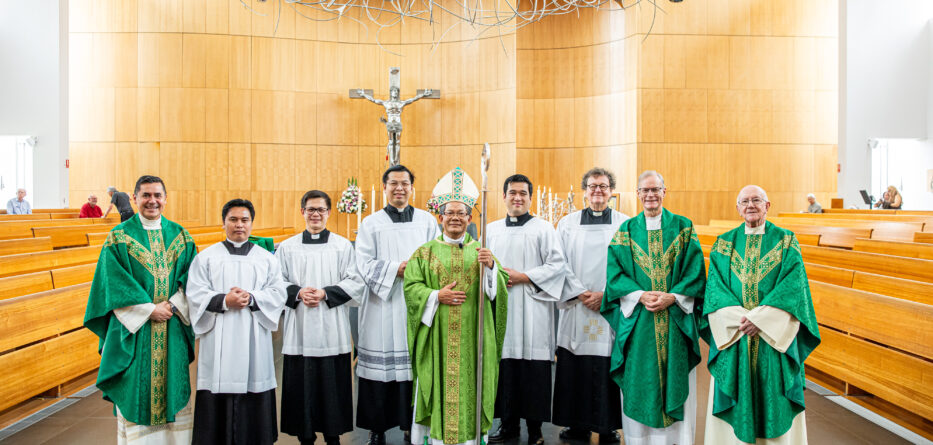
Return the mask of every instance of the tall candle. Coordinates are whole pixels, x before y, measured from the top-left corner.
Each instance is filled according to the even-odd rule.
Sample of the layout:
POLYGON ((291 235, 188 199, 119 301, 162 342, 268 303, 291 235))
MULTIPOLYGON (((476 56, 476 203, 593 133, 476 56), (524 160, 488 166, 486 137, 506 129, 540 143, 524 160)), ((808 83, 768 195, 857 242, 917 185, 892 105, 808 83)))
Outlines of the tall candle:
POLYGON ((371 214, 373 214, 375 210, 375 197, 376 197, 375 193, 375 189, 374 185, 372 186, 371 195, 370 207, 371 209, 371 214))

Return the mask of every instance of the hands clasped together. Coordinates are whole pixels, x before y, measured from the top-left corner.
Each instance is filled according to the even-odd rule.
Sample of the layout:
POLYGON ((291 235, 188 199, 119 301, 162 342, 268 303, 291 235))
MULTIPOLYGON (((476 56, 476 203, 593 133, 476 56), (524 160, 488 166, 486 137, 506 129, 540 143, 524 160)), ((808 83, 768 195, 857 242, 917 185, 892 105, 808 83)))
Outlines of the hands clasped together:
MULTIPOLYGON (((438 291, 438 301, 443 304, 450 305, 459 305, 463 304, 466 298, 466 293, 462 291, 457 291, 452 289, 457 285, 457 281, 454 281, 438 291)), ((477 248, 478 256, 477 261, 486 267, 491 268, 495 265, 492 253, 488 248, 477 248)), ((509 269, 504 269, 510 272, 510 278, 513 271, 509 269)))

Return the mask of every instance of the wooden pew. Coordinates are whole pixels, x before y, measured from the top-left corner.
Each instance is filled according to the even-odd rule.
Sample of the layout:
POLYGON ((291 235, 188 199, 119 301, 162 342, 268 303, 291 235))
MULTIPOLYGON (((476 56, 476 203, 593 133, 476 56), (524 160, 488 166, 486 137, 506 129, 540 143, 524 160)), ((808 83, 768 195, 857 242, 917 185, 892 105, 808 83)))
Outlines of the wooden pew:
POLYGON ((74 266, 55 269, 51 270, 52 281, 54 288, 60 288, 77 284, 88 283, 92 281, 97 264, 96 262, 74 266))
POLYGON ((76 209, 68 208, 42 208, 40 209, 33 209, 33 212, 44 213, 73 213, 77 214, 80 213, 80 208, 74 208, 76 209))
POLYGON ((897 211, 893 209, 830 209, 824 208, 823 211, 824 214, 848 214, 852 215, 873 214, 881 214, 894 215, 897 211))
POLYGON ((85 283, 17 297, 0 301, 0 311, 6 315, 0 319, 0 352, 38 341, 82 327, 83 319, 91 283, 85 283))
POLYGON ((84 246, 88 245, 87 233, 95 233, 103 231, 108 231, 113 228, 116 224, 95 224, 91 225, 68 226, 58 227, 36 227, 32 229, 34 237, 47 236, 52 239, 53 248, 84 246))
POLYGON ((28 238, 4 240, 0 240, 0 256, 6 255, 44 251, 51 251, 53 248, 50 237, 41 237, 37 238, 28 238))
POLYGON ((844 287, 812 281, 810 287, 814 306, 819 323, 881 344, 929 359, 933 358, 933 306, 844 287))
POLYGON ((927 232, 914 232, 913 242, 918 243, 922 243, 933 244, 933 233, 927 232))
POLYGON ((51 220, 51 214, 45 213, 34 213, 32 214, 17 215, 9 214, 4 214, 0 215, 0 221, 17 221, 40 220, 51 220))
POLYGON ((933 216, 921 215, 872 214, 818 214, 798 213, 780 212, 777 217, 784 219, 796 219, 823 220, 828 219, 833 220, 856 221, 878 221, 901 222, 916 222, 928 224, 933 222, 933 216))
POLYGON ((854 272, 851 288, 860 290, 924 304, 928 304, 933 305, 933 283, 929 283, 906 279, 886 276, 865 272, 854 272))
POLYGON ((890 276, 925 282, 933 282, 933 260, 918 259, 864 252, 849 251, 824 247, 803 245, 801 249, 804 261, 808 263, 813 263, 853 270, 890 276))
POLYGON ((115 224, 119 222, 119 219, 84 218, 86 219, 41 220, 29 221, 0 221, 0 240, 9 239, 17 239, 34 237, 32 229, 38 227, 73 226, 111 223, 115 224))
POLYGON ((87 329, 78 329, 55 338, 25 347, 0 356, 0 369, 4 369, 4 378, 0 380, 0 410, 5 410, 44 392, 98 368, 101 359, 97 351, 99 339, 87 329))
POLYGON ((24 274, 0 278, 0 300, 18 297, 24 295, 50 290, 54 288, 52 276, 49 271, 44 271, 24 274))
MULTIPOLYGON (((724 227, 718 226, 704 226, 700 225, 694 227, 701 244, 707 244, 712 245, 718 236, 730 230, 724 227)), ((820 245, 821 234, 817 233, 802 233, 794 232, 799 244, 814 245, 820 245)))
POLYGON ((925 259, 933 259, 933 244, 893 241, 870 239, 857 239, 853 250, 891 255, 925 259))
POLYGON ((5 277, 32 272, 45 271, 58 268, 96 262, 98 259, 101 247, 96 245, 87 247, 79 247, 47 252, 38 252, 4 256, 0 257, 0 277, 5 277))
POLYGON ((805 268, 808 278, 811 282, 815 281, 833 284, 839 286, 848 287, 852 287, 854 278, 856 272, 852 270, 812 263, 805 263, 805 268))
POLYGON ((928 384, 933 377, 933 362, 892 349, 827 328, 820 331, 821 343, 808 358, 807 365, 851 384, 874 395, 927 419, 933 418, 933 385, 928 384))

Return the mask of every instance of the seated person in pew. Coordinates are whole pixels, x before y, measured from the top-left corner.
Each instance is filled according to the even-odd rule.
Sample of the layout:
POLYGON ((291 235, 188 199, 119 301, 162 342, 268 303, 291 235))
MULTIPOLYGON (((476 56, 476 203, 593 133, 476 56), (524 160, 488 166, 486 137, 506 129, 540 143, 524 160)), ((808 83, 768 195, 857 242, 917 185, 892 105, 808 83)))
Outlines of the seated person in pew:
POLYGON ((250 200, 234 199, 224 205, 222 211, 226 239, 207 248, 197 255, 191 265, 186 290, 189 299, 192 326, 200 342, 192 444, 239 444, 272 445, 278 438, 275 389, 277 385, 273 355, 272 332, 276 330, 286 301, 287 293, 279 261, 268 251, 249 241, 255 210, 250 200))
POLYGON ((745 224, 719 236, 710 253, 710 267, 700 326, 704 340, 710 345, 708 363, 711 379, 704 442, 710 444, 807 444, 804 410, 804 360, 821 343, 807 278, 798 243, 793 233, 765 220, 770 205, 765 190, 751 184, 742 189, 737 200, 737 209, 745 224))
POLYGON ((807 194, 807 200, 809 204, 807 209, 801 213, 823 213, 823 210, 821 204, 817 202, 814 193, 807 194))
POLYGON ((98 200, 97 195, 91 194, 88 198, 88 202, 83 205, 80 210, 79 218, 98 218, 102 217, 103 213, 101 209, 97 204, 98 200))
POLYGON ((112 401, 118 421, 117 432, 119 444, 190 444, 192 415, 190 400, 189 364, 194 358, 194 337, 188 319, 187 301, 183 292, 190 264, 198 251, 190 235, 179 225, 161 216, 167 197, 164 182, 156 176, 141 176, 136 184, 134 193, 140 214, 114 227, 102 247, 90 291, 84 322, 86 327, 100 337, 101 362, 96 384, 108 401, 112 401))
POLYGON ((901 196, 897 189, 892 185, 890 185, 883 194, 883 199, 875 203, 874 207, 879 207, 883 209, 901 209, 903 204, 901 196))
POLYGON ((24 199, 26 195, 26 190, 22 188, 17 189, 16 197, 12 198, 8 201, 6 206, 7 214, 13 215, 20 214, 32 214, 32 211, 30 203, 24 199))

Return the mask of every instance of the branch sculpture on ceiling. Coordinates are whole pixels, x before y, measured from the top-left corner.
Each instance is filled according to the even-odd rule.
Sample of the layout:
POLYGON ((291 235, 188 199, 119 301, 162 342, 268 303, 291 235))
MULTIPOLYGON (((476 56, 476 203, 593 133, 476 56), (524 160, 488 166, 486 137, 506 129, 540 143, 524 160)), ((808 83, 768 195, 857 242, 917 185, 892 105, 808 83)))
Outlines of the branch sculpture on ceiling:
MULTIPOLYGON (((524 0, 524 5, 518 6, 523 0, 486 0, 485 5, 483 0, 321 0, 315 1, 293 0, 275 0, 278 4, 274 29, 277 30, 282 8, 286 5, 306 19, 314 21, 331 21, 345 18, 358 23, 369 33, 368 22, 376 27, 376 43, 385 50, 379 38, 380 31, 408 20, 422 21, 431 24, 434 47, 459 23, 466 23, 479 30, 474 40, 489 31, 494 31, 499 37, 550 16, 578 13, 583 8, 606 9, 611 2, 616 2, 625 10, 646 1, 653 9, 652 28, 658 11, 664 12, 655 0, 524 0), (456 20, 438 33, 436 26, 441 25, 440 16, 447 16, 456 20), (359 11, 362 21, 351 15, 350 11, 359 11), (324 18, 310 17, 322 13, 324 18)), ((245 0, 239 0, 243 6, 256 14, 265 16, 248 5, 245 0)))

